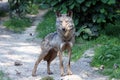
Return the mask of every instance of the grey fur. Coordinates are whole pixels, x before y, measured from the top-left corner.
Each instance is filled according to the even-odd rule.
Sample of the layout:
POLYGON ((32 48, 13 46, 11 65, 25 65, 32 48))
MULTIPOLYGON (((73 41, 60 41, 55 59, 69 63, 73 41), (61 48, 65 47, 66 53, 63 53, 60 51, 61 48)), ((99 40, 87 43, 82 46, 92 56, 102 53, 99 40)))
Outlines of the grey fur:
POLYGON ((63 14, 57 13, 56 16, 57 16, 56 19, 56 32, 48 34, 43 40, 41 44, 41 52, 39 57, 35 63, 35 64, 34 68, 32 72, 32 75, 35 76, 36 74, 37 67, 40 62, 42 59, 46 61, 47 61, 47 67, 48 71, 47 69, 48 74, 52 74, 52 72, 50 70, 50 65, 51 61, 55 59, 58 53, 60 61, 61 76, 64 76, 64 70, 62 57, 62 53, 65 49, 66 50, 68 51, 69 59, 68 64, 67 68, 68 66, 67 72, 68 70, 67 74, 69 75, 73 74, 72 73, 70 69, 70 61, 72 49, 71 49, 73 45, 75 38, 75 29, 74 24, 72 18, 72 12, 68 12, 67 14, 63 14))

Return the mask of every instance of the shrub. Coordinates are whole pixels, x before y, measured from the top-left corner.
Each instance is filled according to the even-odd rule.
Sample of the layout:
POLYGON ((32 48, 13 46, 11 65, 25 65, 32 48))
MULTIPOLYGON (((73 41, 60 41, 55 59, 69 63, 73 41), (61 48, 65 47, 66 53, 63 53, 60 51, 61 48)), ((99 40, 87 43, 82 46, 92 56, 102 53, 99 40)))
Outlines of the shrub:
POLYGON ((116 0, 66 0, 68 1, 64 0, 40 0, 41 2, 41 6, 45 8, 50 7, 52 7, 54 11, 61 11, 63 13, 67 12, 67 10, 72 10, 74 12, 74 16, 73 17, 75 25, 79 35, 86 35, 82 38, 88 39, 92 39, 88 37, 94 37, 98 36, 98 35, 100 28, 104 28, 105 24, 110 23, 114 23, 115 17, 116 19, 116 14, 115 10, 116 0), (84 30, 81 32, 79 32, 79 30, 81 31, 81 28, 85 26, 87 27, 85 29, 89 30, 88 29, 89 27, 90 35, 88 32, 84 32, 87 30, 84 30), (92 32, 92 36, 91 34, 92 32))
POLYGON ((2 17, 6 16, 6 13, 2 11, 0 11, 0 17, 2 17))
POLYGON ((38 9, 39 9, 38 5, 34 4, 30 4, 30 6, 28 6, 27 11, 29 14, 37 14, 38 13, 38 9))
POLYGON ((33 2, 33 0, 8 0, 8 1, 10 5, 10 17, 24 17, 27 12, 28 8, 33 2))
MULTIPOLYGON (((119 24, 120 26, 120 21, 119 20, 115 22, 115 25, 111 24, 108 24, 105 28, 105 34, 111 37, 113 37, 120 38, 120 28, 119 24)), ((119 19, 120 19, 120 18, 119 17, 119 19)))

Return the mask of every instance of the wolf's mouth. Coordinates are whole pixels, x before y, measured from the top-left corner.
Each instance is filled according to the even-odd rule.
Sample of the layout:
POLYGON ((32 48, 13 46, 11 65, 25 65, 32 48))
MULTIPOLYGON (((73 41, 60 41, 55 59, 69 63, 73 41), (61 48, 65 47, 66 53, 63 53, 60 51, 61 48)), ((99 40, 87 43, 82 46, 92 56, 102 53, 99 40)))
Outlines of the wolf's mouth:
POLYGON ((62 28, 62 32, 63 31, 65 32, 70 31, 74 29, 74 27, 70 27, 70 28, 65 29, 67 28, 62 28))

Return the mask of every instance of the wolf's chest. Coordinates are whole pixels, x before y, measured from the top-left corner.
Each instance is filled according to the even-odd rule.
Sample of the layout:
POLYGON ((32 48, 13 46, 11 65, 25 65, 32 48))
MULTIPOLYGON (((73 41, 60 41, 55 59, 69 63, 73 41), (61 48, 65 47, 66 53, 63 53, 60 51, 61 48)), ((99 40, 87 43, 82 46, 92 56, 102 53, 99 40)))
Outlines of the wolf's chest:
POLYGON ((64 41, 60 39, 62 38, 55 38, 57 39, 53 39, 50 44, 51 46, 58 50, 62 50, 62 51, 72 47, 73 45, 73 44, 70 39, 70 41, 64 41))

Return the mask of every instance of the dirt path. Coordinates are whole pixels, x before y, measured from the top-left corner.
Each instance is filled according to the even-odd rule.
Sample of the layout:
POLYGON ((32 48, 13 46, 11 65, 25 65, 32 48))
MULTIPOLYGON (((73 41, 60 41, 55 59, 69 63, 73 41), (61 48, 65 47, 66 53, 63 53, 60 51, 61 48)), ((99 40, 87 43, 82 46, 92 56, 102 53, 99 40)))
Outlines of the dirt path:
MULTIPOLYGON (((39 66, 38 69, 37 73, 37 77, 32 77, 31 74, 35 61, 37 58, 39 54, 40 48, 39 46, 40 40, 35 39, 35 30, 36 26, 42 19, 42 17, 46 11, 40 11, 40 12, 35 19, 33 26, 32 26, 26 30, 26 31, 21 34, 16 34, 12 32, 11 32, 6 29, 0 23, 0 70, 2 70, 8 76, 13 80, 40 80, 42 77, 47 76, 46 67, 46 62, 42 61, 39 66), (19 60, 22 65, 20 66, 15 66, 14 63, 19 60), (31 33, 32 33, 32 36, 28 35, 31 33)), ((60 77, 59 65, 59 61, 57 57, 52 63, 51 66, 51 70, 52 70, 54 74, 50 76, 53 76, 55 80, 108 80, 107 77, 101 75, 97 73, 94 69, 95 68, 90 67, 89 63, 91 62, 91 55, 92 57, 94 53, 93 49, 91 49, 86 51, 81 59, 74 63, 73 61, 71 67, 74 75, 62 77, 60 77)), ((65 65, 67 61, 67 57, 64 57, 64 63, 65 65)))

